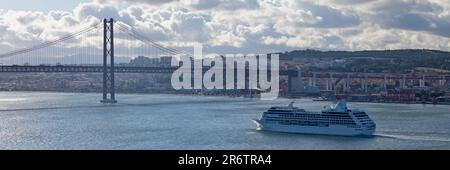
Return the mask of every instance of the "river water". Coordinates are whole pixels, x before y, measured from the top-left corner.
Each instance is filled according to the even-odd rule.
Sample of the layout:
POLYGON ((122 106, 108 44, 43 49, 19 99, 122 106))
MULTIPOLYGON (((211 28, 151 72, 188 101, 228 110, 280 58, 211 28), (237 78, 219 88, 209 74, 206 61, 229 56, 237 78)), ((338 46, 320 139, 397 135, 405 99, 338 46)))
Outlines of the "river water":
MULTIPOLYGON (((263 101, 258 99, 200 96, 118 94, 119 103, 114 105, 99 104, 100 94, 76 93, 7 92, 0 92, 0 149, 450 149, 450 106, 440 105, 363 103, 348 103, 349 107, 357 107, 366 111, 377 124, 377 131, 375 137, 352 137, 317 135, 307 135, 257 131, 250 119, 259 117, 260 113, 275 105, 287 105, 292 99, 279 99, 271 101, 263 101)), ((320 111, 328 102, 314 102, 309 99, 295 99, 295 105, 313 111, 320 111)))

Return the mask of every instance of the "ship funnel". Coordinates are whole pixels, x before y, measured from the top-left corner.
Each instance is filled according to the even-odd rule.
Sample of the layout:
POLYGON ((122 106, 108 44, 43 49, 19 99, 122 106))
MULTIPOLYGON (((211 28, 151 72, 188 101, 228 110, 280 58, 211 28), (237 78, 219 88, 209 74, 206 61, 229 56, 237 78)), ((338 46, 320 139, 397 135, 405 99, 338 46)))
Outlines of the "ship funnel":
POLYGON ((335 105, 331 107, 333 109, 337 111, 339 111, 346 112, 347 110, 347 106, 345 101, 338 101, 335 105))

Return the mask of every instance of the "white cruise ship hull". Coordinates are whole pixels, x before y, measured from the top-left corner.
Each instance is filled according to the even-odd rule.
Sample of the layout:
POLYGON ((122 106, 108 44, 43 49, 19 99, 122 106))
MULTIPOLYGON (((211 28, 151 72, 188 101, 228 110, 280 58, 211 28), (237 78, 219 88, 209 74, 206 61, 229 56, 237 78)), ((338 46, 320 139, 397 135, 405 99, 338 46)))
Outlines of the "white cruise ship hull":
POLYGON ((370 136, 374 134, 375 130, 352 128, 346 127, 348 126, 335 125, 331 125, 327 127, 309 126, 291 125, 269 124, 265 124, 263 123, 259 120, 254 119, 253 122, 255 122, 258 130, 263 130, 279 132, 293 133, 310 134, 332 135, 355 136, 370 136))

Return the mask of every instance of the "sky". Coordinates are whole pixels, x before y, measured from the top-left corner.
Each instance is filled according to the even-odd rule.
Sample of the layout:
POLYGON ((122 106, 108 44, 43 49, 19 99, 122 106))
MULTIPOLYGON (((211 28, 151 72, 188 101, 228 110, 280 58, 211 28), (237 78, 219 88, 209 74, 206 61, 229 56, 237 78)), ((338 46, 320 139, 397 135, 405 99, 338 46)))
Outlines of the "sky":
POLYGON ((49 41, 99 21, 105 17, 112 17, 127 24, 156 41, 177 46, 183 46, 194 43, 202 43, 206 51, 218 53, 256 53, 279 52, 301 49, 340 50, 377 50, 410 48, 419 49, 432 49, 450 51, 450 0, 182 0, 63 0, 0 0, 0 51, 7 51, 25 47, 29 45, 49 41))
POLYGON ((80 3, 92 1, 90 0, 0 0, 0 7, 1 9, 12 10, 23 10, 40 11, 47 12, 53 10, 63 10, 70 11, 74 8, 80 3))

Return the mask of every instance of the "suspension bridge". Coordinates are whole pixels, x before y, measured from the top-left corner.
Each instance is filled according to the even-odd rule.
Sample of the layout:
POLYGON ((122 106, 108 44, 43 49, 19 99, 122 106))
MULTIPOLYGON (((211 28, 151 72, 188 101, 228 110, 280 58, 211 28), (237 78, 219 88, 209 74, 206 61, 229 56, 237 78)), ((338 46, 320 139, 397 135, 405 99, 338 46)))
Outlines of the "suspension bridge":
POLYGON ((94 72, 103 73, 103 97, 101 102, 106 103, 116 103, 115 92, 115 73, 171 73, 177 68, 173 67, 152 67, 120 66, 115 65, 117 59, 122 59, 118 62, 127 63, 134 57, 139 56, 157 57, 166 56, 173 56, 183 54, 180 50, 166 47, 141 34, 127 24, 115 20, 111 19, 105 19, 101 22, 88 26, 78 31, 54 40, 46 42, 26 48, 16 50, 6 53, 0 55, 0 72, 46 72, 74 72, 78 73, 83 72, 94 72))

